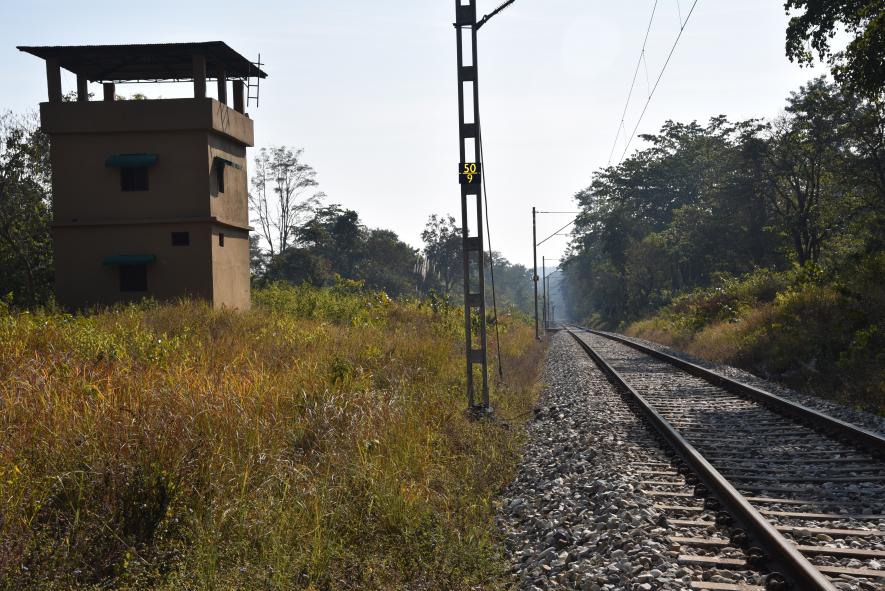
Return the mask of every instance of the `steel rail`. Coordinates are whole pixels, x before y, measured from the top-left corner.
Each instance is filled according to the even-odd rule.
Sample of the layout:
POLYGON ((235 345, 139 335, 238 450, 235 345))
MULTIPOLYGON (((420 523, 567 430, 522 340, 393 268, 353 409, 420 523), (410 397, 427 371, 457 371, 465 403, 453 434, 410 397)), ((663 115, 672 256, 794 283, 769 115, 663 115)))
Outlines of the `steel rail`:
POLYGON ((565 327, 568 332, 597 365, 634 399, 646 419, 682 459, 711 493, 743 528, 746 533, 759 543, 766 553, 771 565, 779 568, 782 573, 772 571, 766 578, 766 589, 777 591, 784 589, 784 576, 795 584, 794 589, 805 591, 837 591, 836 587, 796 549, 792 543, 781 535, 769 521, 721 474, 641 395, 606 361, 588 344, 569 328, 565 327))
POLYGON ((739 396, 751 399, 781 414, 799 421, 831 437, 836 436, 885 458, 885 437, 873 432, 824 414, 816 410, 728 377, 722 374, 634 341, 621 335, 591 329, 581 328, 588 332, 623 344, 684 370, 693 375, 739 396))

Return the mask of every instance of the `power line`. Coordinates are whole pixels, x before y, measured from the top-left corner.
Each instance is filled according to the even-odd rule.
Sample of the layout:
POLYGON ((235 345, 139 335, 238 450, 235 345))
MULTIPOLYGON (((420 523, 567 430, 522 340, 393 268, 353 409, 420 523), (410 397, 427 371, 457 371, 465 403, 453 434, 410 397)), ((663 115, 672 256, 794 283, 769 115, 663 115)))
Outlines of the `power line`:
MULTIPOLYGON (((486 233, 489 249, 489 255, 490 277, 492 289, 492 299, 495 322, 496 347, 497 353, 499 377, 503 380, 504 376, 503 370, 501 346, 496 297, 496 292, 494 272, 494 254, 492 248, 491 236, 489 218, 489 209, 487 193, 485 162, 483 147, 482 134, 481 119, 477 118, 477 122, 479 141, 480 157, 483 167, 481 181, 485 210, 486 233)), ((481 268, 480 273, 484 272, 481 268)))
POLYGON ((610 165, 611 161, 623 128, 626 115, 632 96, 641 63, 644 57, 648 38, 659 0, 655 0, 645 36, 636 66, 627 99, 618 129, 609 158, 607 166, 610 165))
POLYGON ((640 125, 655 92, 670 61, 693 12, 697 4, 698 0, 694 0, 691 8, 680 28, 680 30, 664 64, 654 86, 651 91, 640 116, 619 161, 619 163, 623 160, 626 155, 640 125))
POLYGON ((541 245, 558 235, 564 230, 577 222, 577 218, 571 221, 551 235, 536 244, 536 247, 541 245))

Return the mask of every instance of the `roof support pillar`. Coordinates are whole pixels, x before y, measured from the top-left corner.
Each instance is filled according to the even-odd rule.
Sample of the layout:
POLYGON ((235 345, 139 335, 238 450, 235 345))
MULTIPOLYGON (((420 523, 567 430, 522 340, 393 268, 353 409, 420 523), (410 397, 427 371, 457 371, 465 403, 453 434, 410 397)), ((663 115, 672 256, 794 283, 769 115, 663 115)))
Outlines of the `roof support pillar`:
POLYGON ((115 83, 103 83, 103 100, 107 102, 113 102, 115 99, 115 83))
POLYGON ((206 58, 202 55, 194 55, 193 58, 194 95, 195 98, 206 98, 206 58))
POLYGON ((62 103, 61 69, 57 58, 46 58, 46 67, 48 91, 48 100, 52 103, 62 103))
POLYGON ((88 91, 88 80, 84 75, 78 74, 77 77, 77 102, 86 102, 89 100, 88 91))
POLYGON ((244 82, 241 80, 234 80, 232 84, 233 90, 233 102, 234 108, 237 112, 244 113, 244 82))
POLYGON ((218 101, 224 104, 227 104, 227 82, 226 73, 224 68, 219 68, 217 75, 217 95, 218 101))

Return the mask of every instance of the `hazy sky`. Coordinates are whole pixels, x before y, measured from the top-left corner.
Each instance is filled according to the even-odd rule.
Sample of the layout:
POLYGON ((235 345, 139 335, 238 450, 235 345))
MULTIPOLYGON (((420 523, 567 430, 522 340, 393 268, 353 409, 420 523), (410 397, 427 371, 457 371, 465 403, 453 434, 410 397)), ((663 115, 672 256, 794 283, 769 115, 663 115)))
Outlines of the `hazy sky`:
MULTIPOLYGON (((260 54, 270 78, 262 82, 261 107, 248 109, 256 122, 256 147, 284 144, 305 149, 306 160, 315 167, 327 200, 357 210, 368 226, 394 229, 405 241, 419 247, 421 230, 429 214, 459 212, 457 100, 452 0, 316 0, 209 2, 155 0, 149 3, 27 1, 2 0, 0 79, 4 80, 0 110, 29 111, 46 99, 45 71, 41 60, 17 51, 15 45, 132 43, 223 40, 250 59, 260 54)), ((531 206, 546 210, 574 210, 573 194, 590 183, 591 173, 607 163, 654 1, 519 0, 480 31, 480 88, 493 246, 514 262, 531 263, 531 206)), ((787 94, 823 70, 801 69, 783 56, 785 22, 781 0, 699 0, 638 133, 656 132, 666 119, 689 121, 726 113, 731 118, 774 117, 782 110, 787 94)), ((648 77, 653 85, 692 0, 659 0, 647 48, 648 77)), ((643 65, 626 119, 627 130, 632 130, 649 91, 643 65)), ((118 92, 169 96, 187 95, 190 87, 118 87, 118 92)), ((539 218, 539 240, 569 220, 564 215, 539 218)), ((541 249, 550 258, 559 257, 568 239, 556 237, 541 249)), ((479 0, 480 15, 493 10, 501 0, 479 0)), ((65 92, 76 88, 72 76, 64 78, 65 92)))

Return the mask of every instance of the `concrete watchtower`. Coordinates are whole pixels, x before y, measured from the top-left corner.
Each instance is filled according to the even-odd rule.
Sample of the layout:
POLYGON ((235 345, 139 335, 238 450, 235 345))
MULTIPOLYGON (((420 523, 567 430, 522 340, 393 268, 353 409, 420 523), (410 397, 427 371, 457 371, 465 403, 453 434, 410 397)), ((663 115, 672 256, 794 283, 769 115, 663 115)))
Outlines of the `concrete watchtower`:
POLYGON ((267 74, 222 42, 137 45, 18 47, 46 61, 49 101, 40 105, 42 129, 50 136, 54 217, 53 230, 57 299, 62 305, 73 308, 135 300, 148 296, 162 300, 188 296, 210 300, 215 306, 245 309, 250 306, 249 237, 246 149, 254 144, 253 123, 244 110, 244 90, 250 78, 265 78, 267 74), (115 101, 115 82, 193 82, 194 98, 115 101), (77 102, 63 102, 61 67, 77 75, 77 102), (104 82, 104 101, 88 101, 88 82, 104 82), (218 81, 218 100, 206 97, 207 77, 218 81), (227 106, 228 80, 232 81, 233 109, 227 106))

